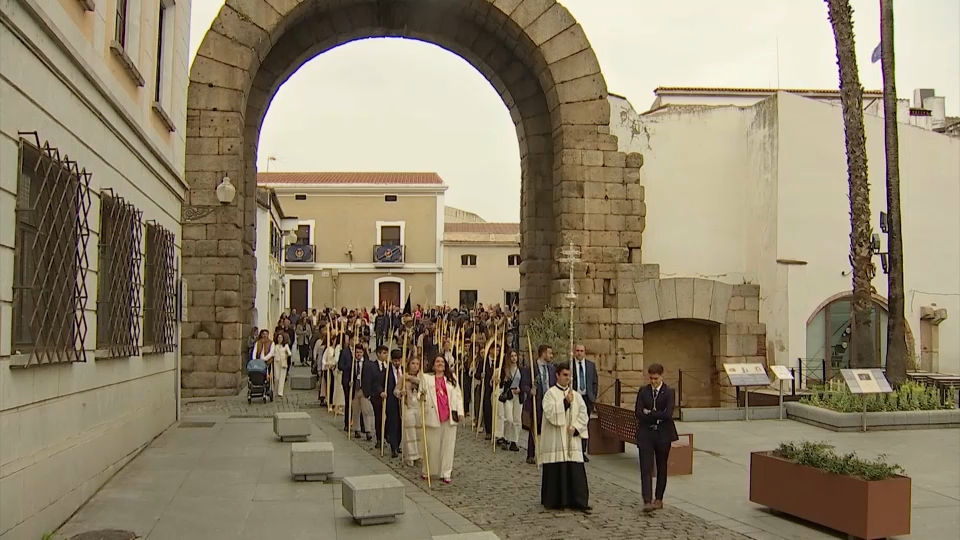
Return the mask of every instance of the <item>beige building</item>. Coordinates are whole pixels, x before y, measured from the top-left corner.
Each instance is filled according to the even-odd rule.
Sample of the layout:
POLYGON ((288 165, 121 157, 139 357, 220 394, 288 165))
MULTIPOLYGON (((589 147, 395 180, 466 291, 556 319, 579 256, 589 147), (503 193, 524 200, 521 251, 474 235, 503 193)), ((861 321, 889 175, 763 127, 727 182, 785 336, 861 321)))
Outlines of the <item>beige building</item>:
POLYGON ((518 223, 486 223, 476 215, 458 209, 448 208, 443 243, 444 279, 443 300, 453 306, 472 307, 479 302, 485 305, 512 305, 519 302, 520 280, 520 228, 518 223))
POLYGON ((432 305, 440 301, 438 295, 443 291, 442 252, 445 183, 436 173, 277 173, 258 173, 258 185, 273 189, 286 214, 298 216, 297 241, 285 248, 284 255, 287 309, 305 310, 328 307, 371 307, 386 304, 403 306, 409 293, 413 304, 432 305))
MULTIPOLYGON (((0 20, 0 540, 36 540, 57 529, 134 456, 177 419, 180 381, 181 256, 218 248, 183 239, 181 207, 189 195, 185 178, 186 98, 190 0, 4 0, 0 20)), ((213 278, 190 285, 198 301, 213 306, 213 278)), ((214 199, 212 187, 197 195, 214 199)))

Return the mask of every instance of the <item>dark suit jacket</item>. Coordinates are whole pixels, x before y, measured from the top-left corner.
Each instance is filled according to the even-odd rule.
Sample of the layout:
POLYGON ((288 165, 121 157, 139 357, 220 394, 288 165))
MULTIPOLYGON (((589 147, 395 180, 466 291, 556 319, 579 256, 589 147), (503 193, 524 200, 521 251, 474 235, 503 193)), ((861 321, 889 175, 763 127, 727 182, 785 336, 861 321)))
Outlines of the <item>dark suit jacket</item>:
MULTIPOLYGON (((596 402, 599 389, 598 375, 595 362, 585 358, 585 369, 586 391, 585 401, 590 408, 596 402)), ((576 360, 571 360, 571 368, 573 376, 573 389, 579 389, 579 373, 576 367, 576 360)))
POLYGON ((635 408, 635 414, 638 421, 637 434, 637 440, 646 437, 661 437, 670 442, 675 441, 679 439, 673 417, 675 402, 675 391, 663 382, 655 403, 654 402, 652 385, 647 384, 638 393, 635 408), (646 414, 643 413, 644 409, 652 411, 646 414), (656 429, 651 428, 656 425, 656 429))
POLYGON ((381 370, 378 360, 364 360, 361 381, 363 394, 368 398, 379 398, 380 393, 384 391, 386 382, 385 379, 386 372, 381 370))
MULTIPOLYGON (((356 380, 356 374, 354 370, 356 363, 353 353, 346 347, 342 349, 338 362, 338 368, 341 372, 343 374, 341 384, 345 392, 349 395, 349 390, 351 387, 352 382, 356 380)), ((363 378, 361 370, 361 372, 361 383, 363 378)))
POLYGON ((488 358, 485 362, 478 357, 478 363, 475 369, 474 376, 475 380, 482 381, 488 392, 493 388, 493 383, 492 379, 494 370, 496 366, 497 358, 488 358))
MULTIPOLYGON (((529 362, 521 365, 521 380, 520 385, 523 402, 522 414, 525 416, 530 415, 532 419, 534 402, 533 395, 533 389, 535 385, 539 388, 540 372, 535 362, 534 366, 535 378, 531 378, 531 371, 529 362)), ((557 380, 556 373, 556 368, 554 364, 548 362, 547 366, 548 376, 548 388, 554 386, 557 380)), ((542 424, 543 412, 543 406, 542 402, 543 394, 541 393, 536 400, 537 420, 538 424, 542 424)))

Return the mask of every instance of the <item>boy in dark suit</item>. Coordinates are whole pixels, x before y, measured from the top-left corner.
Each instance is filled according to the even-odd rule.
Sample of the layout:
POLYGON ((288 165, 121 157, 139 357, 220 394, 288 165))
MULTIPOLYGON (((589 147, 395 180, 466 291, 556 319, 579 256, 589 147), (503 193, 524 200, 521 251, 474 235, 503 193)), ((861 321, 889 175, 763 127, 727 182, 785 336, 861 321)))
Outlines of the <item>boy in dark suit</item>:
POLYGON ((674 390, 666 385, 662 379, 664 369, 662 365, 654 363, 647 368, 649 384, 643 387, 637 395, 635 412, 638 422, 636 436, 641 472, 642 495, 644 503, 644 513, 662 509, 667 480, 667 464, 672 442, 679 439, 673 417, 675 398, 674 390), (652 473, 655 464, 657 473, 655 499, 653 498, 652 473))

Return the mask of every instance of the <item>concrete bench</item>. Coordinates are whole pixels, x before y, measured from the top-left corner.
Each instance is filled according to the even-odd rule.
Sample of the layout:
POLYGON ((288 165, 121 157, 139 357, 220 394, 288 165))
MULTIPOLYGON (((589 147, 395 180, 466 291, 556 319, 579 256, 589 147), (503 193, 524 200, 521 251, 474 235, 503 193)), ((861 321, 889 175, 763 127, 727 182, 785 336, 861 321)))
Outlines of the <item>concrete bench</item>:
POLYGON ((311 432, 312 424, 311 417, 306 412, 279 412, 274 415, 273 425, 275 434, 282 442, 306 442, 311 432))
POLYGON ((307 372, 292 373, 289 378, 290 382, 290 388, 293 390, 313 390, 316 386, 318 382, 318 376, 306 371, 307 372))
POLYGON ((455 534, 450 535, 434 536, 432 540, 500 540, 498 536, 495 533, 487 531, 488 532, 478 532, 455 534))
POLYGON ((292 477, 298 481, 325 481, 334 473, 334 448, 331 442, 301 442, 291 444, 290 464, 292 477))
POLYGON ((352 515, 354 520, 361 526, 391 523, 395 522, 396 516, 404 514, 405 497, 404 486, 400 481, 391 475, 371 475, 342 478, 342 505, 352 515))

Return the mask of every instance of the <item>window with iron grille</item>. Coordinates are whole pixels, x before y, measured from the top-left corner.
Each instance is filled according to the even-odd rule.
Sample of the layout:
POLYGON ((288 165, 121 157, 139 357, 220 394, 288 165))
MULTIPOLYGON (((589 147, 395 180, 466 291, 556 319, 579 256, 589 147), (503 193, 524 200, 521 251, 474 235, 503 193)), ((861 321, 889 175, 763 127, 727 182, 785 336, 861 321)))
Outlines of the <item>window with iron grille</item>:
POLYGON ((271 223, 271 256, 278 262, 282 261, 283 241, 283 236, 274 223, 271 223))
POLYGON ((512 267, 516 267, 520 266, 521 260, 520 255, 516 254, 510 254, 512 255, 508 255, 508 266, 512 267))
POLYGON ((174 251, 174 234, 156 223, 147 223, 146 230, 144 285, 144 346, 151 346, 154 352, 159 353, 173 351, 176 345, 177 296, 174 251))
POLYGON ((14 262, 12 347, 14 354, 26 354, 22 365, 85 361, 84 343, 87 329, 84 315, 87 305, 86 275, 88 268, 87 247, 90 233, 87 223, 90 201, 89 183, 91 175, 48 143, 41 144, 37 133, 21 133, 19 156, 19 179, 17 191, 14 262))
POLYGON ((127 357, 140 355, 141 280, 142 244, 142 212, 110 191, 101 193, 101 219, 99 239, 99 256, 97 314, 97 347, 111 357, 127 357))

